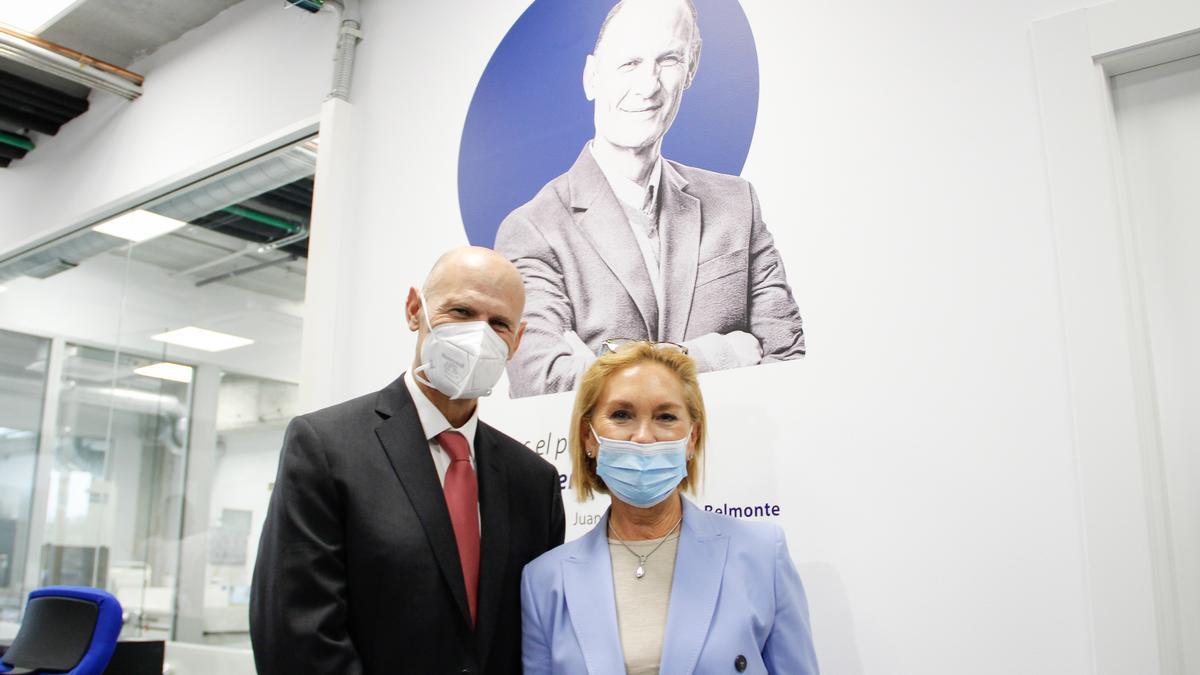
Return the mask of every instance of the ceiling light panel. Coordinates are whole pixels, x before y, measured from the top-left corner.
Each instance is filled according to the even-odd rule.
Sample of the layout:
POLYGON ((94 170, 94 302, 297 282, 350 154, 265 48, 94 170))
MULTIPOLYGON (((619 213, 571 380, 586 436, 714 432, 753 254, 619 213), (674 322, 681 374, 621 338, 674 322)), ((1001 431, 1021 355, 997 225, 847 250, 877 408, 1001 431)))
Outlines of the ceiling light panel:
POLYGON ((167 362, 161 362, 134 369, 134 373, 143 376, 176 382, 183 383, 191 383, 193 375, 193 368, 182 364, 167 362))
POLYGON ((155 340, 189 348, 210 352, 217 352, 253 344, 253 339, 233 335, 205 329, 193 326, 189 326, 151 336, 155 340))
POLYGON ((185 226, 186 222, 164 216, 144 210, 136 210, 124 214, 93 227, 94 231, 128 240, 134 242, 142 242, 165 234, 185 226))

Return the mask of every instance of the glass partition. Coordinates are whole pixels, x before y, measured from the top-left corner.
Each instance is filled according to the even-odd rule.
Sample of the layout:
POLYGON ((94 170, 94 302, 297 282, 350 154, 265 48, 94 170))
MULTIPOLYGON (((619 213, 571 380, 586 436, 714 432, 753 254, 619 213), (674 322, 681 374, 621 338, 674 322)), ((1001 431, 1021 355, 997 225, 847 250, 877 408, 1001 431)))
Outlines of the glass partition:
POLYGON ((44 367, 49 355, 50 341, 46 339, 0 330, 0 621, 16 621, 25 593, 25 564, 34 487, 34 477, 39 444, 43 402, 46 390, 46 375, 44 367))
POLYGON ((267 151, 245 163, 193 181, 183 190, 163 195, 0 263, 0 462, 0 623, 18 622, 28 591, 45 584, 79 584, 105 588, 117 596, 127 612, 123 635, 248 647, 248 602, 250 578, 286 423, 296 412, 309 231, 316 153, 316 137, 267 151))
MULTIPOLYGON (((179 559, 178 552, 188 445, 188 418, 190 407, 190 377, 180 374, 175 381, 156 376, 150 368, 160 360, 68 343, 62 368, 54 459, 49 476, 45 531, 41 554, 40 585, 66 584, 105 587, 115 594, 130 617, 127 634, 168 636, 173 620, 179 559)), ((181 374, 191 369, 181 364, 181 374)))
POLYGON ((297 384, 233 373, 222 373, 217 404, 216 429, 217 433, 208 512, 208 533, 203 615, 203 643, 248 647, 248 606, 250 586, 258 542, 277 468, 284 432, 288 422, 297 412, 298 388, 297 384))

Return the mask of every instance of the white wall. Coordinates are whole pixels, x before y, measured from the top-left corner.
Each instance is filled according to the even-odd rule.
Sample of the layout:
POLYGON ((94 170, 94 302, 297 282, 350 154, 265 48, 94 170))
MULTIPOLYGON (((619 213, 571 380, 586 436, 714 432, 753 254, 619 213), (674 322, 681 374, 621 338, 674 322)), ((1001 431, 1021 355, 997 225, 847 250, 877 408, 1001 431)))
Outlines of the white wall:
MULTIPOLYGON (((711 375, 704 379, 713 427, 710 462, 758 462, 758 481, 739 493, 769 495, 781 503, 793 553, 809 583, 819 653, 827 673, 1091 673, 1088 605, 1047 193, 1028 38, 1031 21, 1080 6, 1082 2, 761 3, 743 2, 756 37, 761 68, 760 118, 744 175, 754 181, 806 319, 811 354, 805 361, 711 375)), ((334 399, 369 391, 396 376, 411 359, 412 340, 400 313, 402 293, 420 280, 437 251, 464 242, 455 194, 457 148, 468 101, 491 52, 526 2, 481 5, 368 3, 354 96, 362 180, 346 240, 356 266, 341 278, 334 399)), ((523 439, 565 432, 566 395, 529 402, 487 401, 482 413, 523 439)), ((710 492, 732 492, 714 472, 710 492)))
POLYGON ((58 135, 41 140, 37 149, 5 170, 0 185, 0 254, 76 222, 84 214, 136 191, 190 170, 283 128, 316 115, 329 85, 336 24, 331 13, 311 15, 278 2, 242 2, 153 54, 132 64, 130 69, 146 76, 144 95, 132 103, 104 93, 92 94, 90 111, 63 127, 58 135))

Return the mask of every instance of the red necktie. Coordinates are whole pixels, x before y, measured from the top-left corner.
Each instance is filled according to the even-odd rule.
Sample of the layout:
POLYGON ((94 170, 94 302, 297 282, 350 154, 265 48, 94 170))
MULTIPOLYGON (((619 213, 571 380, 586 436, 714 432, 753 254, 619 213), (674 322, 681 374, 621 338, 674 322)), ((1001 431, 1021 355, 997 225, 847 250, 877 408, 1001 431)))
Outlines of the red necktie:
POLYGON ((466 439, 460 432, 449 430, 438 434, 435 438, 451 459, 443 484, 444 493, 456 539, 466 590, 469 609, 473 625, 476 619, 480 553, 480 532, 476 475, 470 463, 470 448, 466 439))

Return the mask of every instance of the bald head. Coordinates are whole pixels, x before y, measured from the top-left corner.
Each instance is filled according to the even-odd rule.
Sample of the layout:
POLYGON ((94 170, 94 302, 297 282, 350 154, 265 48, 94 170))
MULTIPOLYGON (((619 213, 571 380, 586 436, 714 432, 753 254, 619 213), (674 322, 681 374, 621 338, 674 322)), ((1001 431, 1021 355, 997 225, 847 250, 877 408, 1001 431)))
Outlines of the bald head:
POLYGON ((410 329, 419 333, 416 357, 419 362, 422 344, 429 329, 444 323, 485 321, 508 346, 510 357, 517 350, 525 323, 521 320, 525 299, 524 285, 520 273, 512 263, 491 249, 469 245, 449 250, 437 260, 426 278, 421 294, 414 288, 410 290, 406 305, 407 318, 410 329))
POLYGON ((477 285, 482 288, 492 289, 494 294, 516 304, 518 316, 524 309, 524 286, 520 273, 512 263, 491 249, 474 246, 464 246, 447 251, 435 262, 424 283, 423 290, 426 300, 433 302, 434 297, 440 298, 446 293, 465 286, 477 285))
POLYGON ((609 11, 602 23, 593 50, 594 54, 599 52, 602 42, 609 27, 626 8, 634 8, 639 16, 635 17, 626 17, 635 23, 645 21, 649 13, 675 12, 686 17, 690 26, 690 36, 689 44, 691 51, 695 52, 699 50, 700 40, 698 21, 698 14, 692 0, 620 0, 609 11))

